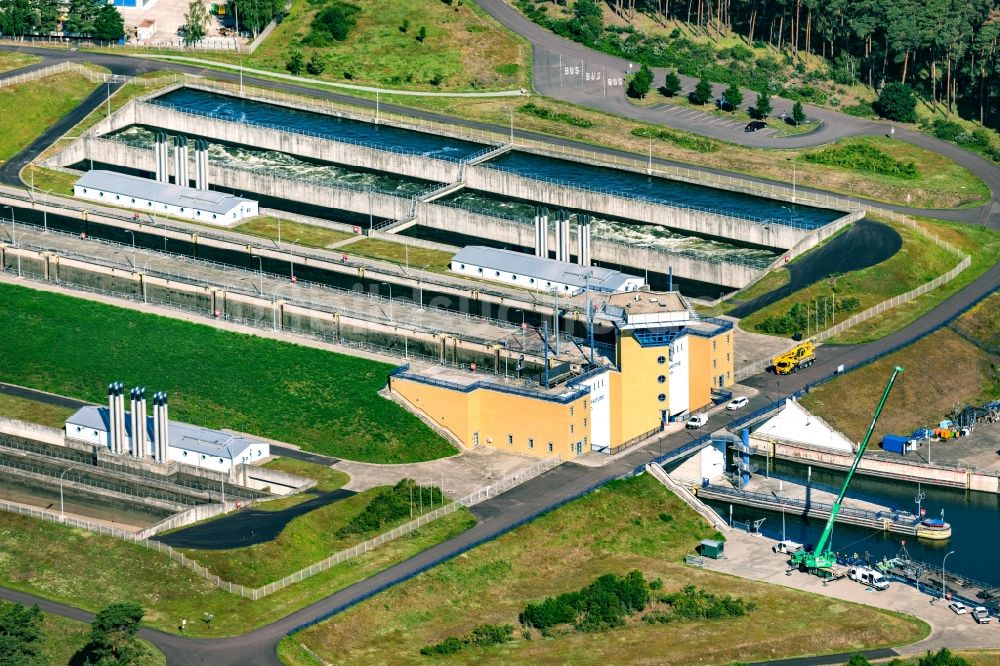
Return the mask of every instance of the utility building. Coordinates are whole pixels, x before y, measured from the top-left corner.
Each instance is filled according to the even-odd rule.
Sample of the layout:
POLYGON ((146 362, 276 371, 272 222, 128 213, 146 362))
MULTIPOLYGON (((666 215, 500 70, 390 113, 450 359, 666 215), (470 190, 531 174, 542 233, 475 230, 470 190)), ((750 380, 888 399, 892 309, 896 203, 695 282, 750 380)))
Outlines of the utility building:
MULTIPOLYGON (((614 346, 595 358, 593 366, 566 370, 558 380, 548 383, 510 382, 497 375, 497 370, 469 371, 433 366, 404 365, 394 370, 389 377, 389 390, 410 408, 430 420, 466 448, 486 446, 534 456, 572 459, 591 451, 611 453, 662 430, 668 422, 686 419, 692 412, 713 404, 713 398, 726 399, 721 389, 733 383, 733 327, 730 321, 699 318, 678 293, 639 291, 606 295, 596 315, 614 334, 614 346)), ((571 365, 556 357, 549 362, 553 372, 571 365)))
POLYGON ((155 214, 168 215, 224 226, 232 226, 247 218, 258 215, 258 202, 220 192, 171 184, 110 171, 92 170, 83 175, 74 185, 74 195, 77 197, 155 214))
POLYGON ((562 261, 512 251, 480 246, 467 246, 453 256, 449 269, 454 273, 521 287, 536 291, 550 292, 555 291, 562 295, 574 296, 583 292, 589 287, 594 292, 618 292, 639 290, 645 283, 642 278, 599 267, 586 267, 562 261))
POLYGON ((131 391, 131 411, 125 411, 122 383, 111 383, 108 393, 109 407, 84 406, 65 421, 66 439, 108 449, 111 453, 149 462, 164 464, 173 461, 226 473, 235 465, 252 463, 270 456, 268 444, 236 435, 172 421, 168 418, 166 392, 153 394, 154 412, 152 418, 146 414, 145 388, 136 388, 131 391))

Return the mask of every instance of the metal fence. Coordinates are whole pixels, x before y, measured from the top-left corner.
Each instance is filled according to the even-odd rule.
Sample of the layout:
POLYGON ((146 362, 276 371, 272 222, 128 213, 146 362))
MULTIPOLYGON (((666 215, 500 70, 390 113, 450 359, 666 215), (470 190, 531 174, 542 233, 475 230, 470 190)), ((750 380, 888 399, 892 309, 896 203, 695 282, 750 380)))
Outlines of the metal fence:
POLYGON ((28 82, 36 81, 41 79, 63 73, 72 72, 83 76, 93 83, 102 83, 109 80, 110 76, 95 71, 78 63, 72 62, 61 62, 50 66, 19 74, 15 73, 0 79, 0 88, 17 85, 28 82))
POLYGON ((544 459, 529 469, 508 476, 467 496, 426 513, 406 523, 349 548, 340 551, 329 557, 273 582, 257 588, 251 588, 224 580, 203 565, 161 542, 142 538, 144 531, 139 533, 128 532, 95 522, 64 517, 37 509, 7 502, 0 501, 0 509, 53 522, 57 522, 136 543, 160 552, 221 589, 255 601, 319 573, 327 570, 340 563, 357 557, 371 551, 383 544, 409 534, 439 518, 449 515, 464 507, 470 507, 540 475, 561 463, 561 458, 544 459))

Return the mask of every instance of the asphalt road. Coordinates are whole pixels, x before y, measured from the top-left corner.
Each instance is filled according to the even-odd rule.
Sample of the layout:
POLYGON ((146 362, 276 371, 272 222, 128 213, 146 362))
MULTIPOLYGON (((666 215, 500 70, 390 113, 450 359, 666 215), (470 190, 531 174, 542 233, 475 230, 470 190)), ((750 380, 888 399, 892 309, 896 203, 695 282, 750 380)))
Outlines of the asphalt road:
MULTIPOLYGON (((903 213, 909 213, 974 224, 985 224, 1000 229, 1000 205, 996 198, 1000 192, 1000 170, 987 161, 952 144, 910 131, 897 129, 895 138, 916 144, 951 158, 980 177, 989 185, 994 198, 987 206, 961 209, 922 209, 895 205, 854 197, 854 201, 903 213)), ((108 68, 113 74, 136 76, 152 71, 172 71, 211 77, 218 80, 238 83, 240 78, 238 73, 132 56, 31 47, 0 46, 1 50, 13 50, 40 56, 50 64, 66 61, 89 62, 108 68)), ((374 110, 376 102, 331 91, 321 90, 297 84, 243 76, 244 83, 292 93, 320 98, 374 110)), ((505 134, 510 131, 510 127, 474 121, 382 102, 381 109, 397 114, 451 124, 456 126, 505 134)), ((817 143, 822 143, 851 134, 887 134, 889 125, 868 121, 863 125, 857 124, 858 119, 831 111, 819 109, 815 112, 824 114, 824 127, 842 127, 842 134, 828 135, 817 143)), ((635 153, 514 128, 517 137, 593 152, 612 157, 636 159, 635 153)), ((676 166, 712 174, 734 176, 764 184, 788 186, 782 182, 653 157, 652 163, 663 166, 676 166)), ((599 57, 617 60, 551 34, 521 17, 523 22, 540 32, 539 38, 548 39, 599 57)), ((713 137, 714 126, 703 123, 692 123, 672 126, 713 137)), ((629 117, 641 109, 627 103, 622 91, 618 108, 605 110, 629 117)), ((759 137, 762 147, 797 147, 778 138, 759 137)), ((594 106, 604 97, 591 94, 577 103, 594 106)), ((739 144, 745 137, 743 131, 727 134, 725 139, 739 144)), ((486 0, 480 3, 489 11, 496 4, 507 6, 500 0, 486 0)), ((831 194, 822 190, 799 186, 799 191, 823 194, 831 194)), ((534 66, 536 74, 547 66, 536 58, 534 66)), ((565 99, 554 86, 549 93, 556 99, 565 99)), ((650 118, 649 122, 667 125, 662 118, 650 118)), ((3 74, 9 76, 20 70, 3 74)))
MULTIPOLYGON (((319 621, 444 560, 457 555, 575 497, 598 484, 625 473, 655 457, 659 452, 674 449, 690 441, 696 434, 685 431, 669 436, 659 444, 632 453, 604 467, 594 468, 568 463, 474 508, 481 522, 466 532, 273 623, 242 636, 215 640, 197 640, 146 629, 141 634, 164 651, 170 664, 278 664, 274 646, 287 633, 305 624, 319 621)), ((825 346, 819 349, 817 363, 807 370, 788 377, 758 376, 747 382, 763 390, 748 409, 756 407, 781 394, 788 394, 834 371, 838 365, 858 364, 903 342, 933 330, 1000 286, 1000 265, 995 267, 931 312, 896 333, 870 344, 848 347, 825 346)), ((209 75, 219 79, 237 80, 239 75, 176 64, 121 56, 23 48, 53 60, 85 60, 105 66, 115 73, 133 75, 152 70, 170 70, 209 75)), ((551 68, 553 54, 565 56, 575 54, 587 63, 621 70, 621 61, 596 53, 543 31, 544 35, 533 35, 529 23, 514 28, 533 41, 536 67, 551 68)), ((781 141, 781 147, 822 143, 841 136, 860 133, 885 133, 885 126, 821 110, 811 112, 824 122, 819 131, 790 140, 760 136, 759 140, 781 141)), ((917 134, 897 130, 896 136, 948 156, 983 178, 995 194, 1000 191, 1000 172, 993 165, 951 144, 917 134)), ((914 212, 1000 228, 1000 208, 994 200, 987 208, 931 213, 918 209, 914 212)), ((91 614, 21 593, 0 589, 0 597, 38 604, 45 610, 88 622, 91 614)), ((291 84, 246 80, 280 90, 335 99, 363 106, 372 106, 363 100, 291 84)), ((383 104, 392 111, 470 127, 504 131, 498 127, 383 104)), ((538 90, 559 98, 553 91, 565 89, 564 71, 557 68, 555 77, 550 73, 535 77, 538 90)), ((707 429, 722 428, 735 417, 726 411, 713 417, 707 429)), ((574 142, 518 131, 519 136, 544 139, 565 145, 579 145, 574 142)), ((480 0, 486 11, 502 13, 500 0, 480 0)), ((699 125, 683 128, 713 137, 716 130, 699 125)), ((635 107, 608 107, 610 111, 631 116, 635 107)), ((630 155, 626 152, 585 146, 606 154, 630 155)), ((605 99, 601 90, 601 96, 587 95, 585 103, 596 107, 593 99, 605 99)), ((880 205, 902 211, 913 209, 880 205)), ((505 23, 516 19, 498 16, 505 23)), ((623 92, 616 104, 624 103, 623 92)))

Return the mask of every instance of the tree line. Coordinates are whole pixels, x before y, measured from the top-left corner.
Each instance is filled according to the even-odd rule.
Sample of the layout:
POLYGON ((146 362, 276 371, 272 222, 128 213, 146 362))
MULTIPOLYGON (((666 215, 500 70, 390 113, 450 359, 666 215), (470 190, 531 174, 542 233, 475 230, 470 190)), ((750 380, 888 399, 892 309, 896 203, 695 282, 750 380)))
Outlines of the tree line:
MULTIPOLYGON (((918 90, 923 98, 950 113, 961 107, 983 123, 989 114, 990 102, 1000 90, 1000 2, 989 0, 606 0, 608 6, 626 22, 625 29, 603 26, 601 0, 556 0, 558 5, 569 5, 572 15, 565 25, 570 37, 598 47, 614 38, 620 43, 615 48, 625 54, 641 41, 633 24, 641 14, 663 23, 673 20, 688 24, 692 31, 721 36, 738 35, 757 47, 768 45, 801 61, 803 53, 811 53, 828 59, 831 77, 839 84, 864 83, 876 90, 891 82, 906 84, 918 90)), ((550 7, 539 0, 519 0, 518 4, 538 23, 550 7)), ((670 48, 670 43, 684 36, 675 31, 672 40, 663 40, 658 47, 670 48)))
POLYGON ((0 0, 0 33, 7 36, 20 37, 34 35, 42 36, 63 35, 91 38, 103 41, 117 41, 125 35, 124 21, 120 12, 112 5, 107 4, 106 0, 69 0, 68 4, 63 0, 0 0))

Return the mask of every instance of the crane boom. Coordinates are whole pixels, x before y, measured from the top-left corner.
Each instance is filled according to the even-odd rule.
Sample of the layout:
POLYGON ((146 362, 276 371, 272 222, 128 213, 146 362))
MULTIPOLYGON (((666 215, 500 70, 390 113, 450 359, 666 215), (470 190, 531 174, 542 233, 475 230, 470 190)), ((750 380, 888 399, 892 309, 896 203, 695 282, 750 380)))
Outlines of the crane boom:
POLYGON ((866 449, 891 390, 898 375, 904 371, 902 367, 896 366, 889 380, 866 433, 858 449, 856 456, 833 505, 824 529, 813 553, 808 553, 804 550, 797 551, 791 556, 792 563, 813 570, 831 567, 836 561, 836 557, 828 548, 831 534, 844 497, 866 449))

